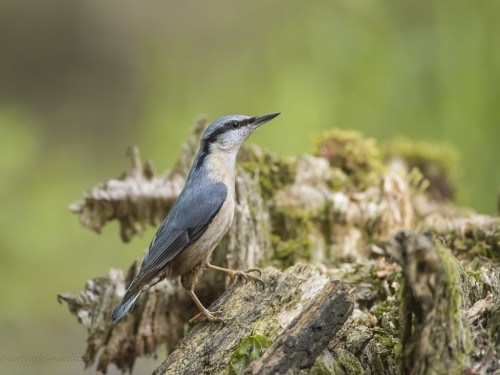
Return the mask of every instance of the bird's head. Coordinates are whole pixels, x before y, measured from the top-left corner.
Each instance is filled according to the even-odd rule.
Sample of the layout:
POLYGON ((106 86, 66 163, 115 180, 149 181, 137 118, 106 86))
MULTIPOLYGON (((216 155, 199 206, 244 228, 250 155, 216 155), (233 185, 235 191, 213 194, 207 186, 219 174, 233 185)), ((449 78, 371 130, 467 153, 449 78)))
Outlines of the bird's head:
POLYGON ((244 142, 258 127, 279 115, 279 113, 270 114, 256 117, 252 117, 241 115, 230 115, 219 118, 210 124, 203 134, 202 141, 203 145, 223 151, 229 152, 233 151, 237 151, 244 142))

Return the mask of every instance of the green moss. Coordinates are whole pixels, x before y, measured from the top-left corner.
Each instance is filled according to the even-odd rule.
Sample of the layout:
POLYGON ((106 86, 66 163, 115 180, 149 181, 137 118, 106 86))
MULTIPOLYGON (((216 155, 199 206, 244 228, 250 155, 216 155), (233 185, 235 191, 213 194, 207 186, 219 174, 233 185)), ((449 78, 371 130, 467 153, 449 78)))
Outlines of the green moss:
POLYGON ((430 351, 427 356, 429 364, 429 368, 439 368, 439 366, 447 366, 447 372, 451 374, 456 374, 461 373, 468 361, 471 348, 470 334, 465 313, 460 267, 452 253, 439 242, 439 240, 435 240, 435 247, 441 261, 443 269, 439 272, 435 287, 435 296, 440 300, 436 302, 435 311, 430 319, 434 320, 433 324, 437 327, 442 327, 442 330, 433 332, 429 344, 436 348, 449 348, 449 351, 438 350, 430 351))
POLYGON ((411 334, 412 328, 412 324, 411 317, 408 313, 409 296, 411 292, 405 280, 402 278, 400 285, 400 289, 398 292, 398 296, 397 301, 399 301, 399 325, 400 338, 402 343, 408 341, 411 334))
MULTIPOLYGON (((366 281, 370 283, 374 288, 377 291, 378 299, 380 302, 377 306, 377 310, 380 314, 390 312, 397 312, 399 308, 396 304, 394 299, 388 299, 389 296, 396 292, 393 288, 392 291, 388 293, 388 286, 392 285, 395 281, 398 285, 401 280, 401 273, 394 271, 388 274, 383 276, 379 276, 380 269, 375 265, 371 264, 371 267, 369 272, 369 276, 366 281)), ((377 316, 378 319, 382 316, 377 316)))
POLYGON ((452 199, 455 194, 455 188, 458 175, 458 153, 454 147, 446 144, 435 144, 427 142, 415 141, 405 138, 396 138, 382 147, 383 158, 386 162, 395 159, 401 159, 405 161, 410 169, 417 168, 421 171, 425 179, 429 181, 429 187, 428 191, 431 196, 436 199, 452 199))
POLYGON ((488 315, 487 319, 487 323, 490 328, 491 326, 491 331, 490 331, 488 339, 494 348, 500 348, 500 305, 497 301, 497 306, 496 310, 492 310, 490 314, 488 315))
POLYGON ((381 302, 376 306, 375 312, 375 316, 376 316, 378 320, 381 320, 384 313, 390 313, 393 307, 393 305, 390 301, 386 300, 381 302))
POLYGON ((484 238, 485 247, 485 251, 483 255, 487 257, 491 260, 496 263, 500 263, 500 220, 498 224, 491 234, 484 238))
POLYGON ((328 187, 333 191, 338 191, 345 187, 347 187, 351 182, 349 178, 345 172, 340 168, 335 167, 331 167, 331 172, 332 170, 331 177, 326 182, 328 187))
POLYGON ((275 258, 285 262, 284 266, 287 267, 293 264, 295 264, 298 258, 302 259, 309 260, 310 258, 311 243, 309 239, 305 237, 298 240, 290 239, 286 240, 282 240, 279 236, 273 234, 272 239, 272 245, 274 249, 275 258))
MULTIPOLYGON (((450 369, 450 373, 459 373, 468 361, 468 354, 471 349, 470 331, 466 323, 466 319, 464 310, 465 304, 463 299, 461 275, 459 271, 459 265, 456 259, 451 252, 441 244, 439 240, 435 240, 436 249, 442 261, 444 270, 442 275, 443 291, 442 298, 446 299, 447 303, 443 303, 445 310, 440 312, 442 316, 451 326, 446 329, 447 333, 437 337, 439 337, 445 341, 441 343, 442 347, 448 346, 452 348, 456 356, 454 359, 455 368, 450 369)), ((436 361, 440 361, 440 358, 435 358, 436 361)))
POLYGON ((278 261, 276 265, 283 269, 295 264, 299 260, 304 260, 309 261, 312 257, 313 245, 312 240, 314 233, 314 223, 324 219, 323 212, 312 212, 295 208, 273 207, 271 211, 272 220, 271 221, 273 226, 272 231, 271 242, 273 249, 273 256, 274 260, 278 261))
POLYGON ((255 327, 254 330, 256 333, 266 337, 271 341, 273 341, 282 333, 283 329, 283 328, 278 318, 270 318, 272 319, 268 319, 261 325, 256 325, 256 329, 255 327))
POLYGON ((331 367, 325 360, 324 355, 319 355, 321 356, 317 357, 315 362, 313 366, 312 366, 309 374, 312 375, 334 375, 333 369, 331 367))
POLYGON ((396 342, 393 348, 392 353, 396 362, 398 363, 400 361, 398 360, 402 358, 403 350, 403 346, 400 340, 399 342, 396 342))
POLYGON ((361 188, 366 187, 374 183, 380 178, 378 174, 384 170, 380 152, 375 140, 370 138, 364 138, 361 133, 354 131, 348 131, 337 129, 333 129, 328 131, 317 134, 314 140, 314 149, 313 154, 326 158, 332 167, 340 169, 349 178, 349 182, 361 188))
POLYGON ((411 192, 419 194, 424 192, 429 188, 430 184, 430 183, 425 177, 419 169, 415 167, 413 167, 408 175, 407 174, 407 179, 411 192))
POLYGON ((272 235, 271 241, 274 251, 274 259, 279 261, 280 268, 284 269, 296 263, 300 260, 304 260, 308 261, 311 260, 312 248, 311 240, 307 236, 303 235, 295 239, 291 238, 287 239, 283 239, 276 235, 272 235))
POLYGON ((339 280, 349 283, 358 284, 366 280, 370 279, 371 272, 373 268, 372 264, 358 259, 354 262, 348 263, 343 263, 329 270, 329 274, 332 279, 339 280))
POLYGON ((391 349, 400 341, 389 335, 385 335, 378 333, 374 335, 374 337, 376 340, 387 348, 391 349))
POLYGON ((444 235, 446 246, 450 248, 458 258, 467 258, 472 260, 478 257, 485 257, 496 263, 500 263, 500 219, 495 219, 489 222, 478 220, 477 223, 471 221, 466 228, 462 228, 458 231, 452 230, 444 235))
POLYGON ((256 145, 242 147, 239 156, 240 165, 244 170, 252 175, 257 174, 263 197, 268 199, 273 196, 276 191, 289 184, 293 183, 295 176, 295 166, 293 161, 280 157, 273 153, 261 150, 256 145))
POLYGON ((400 295, 398 299, 400 303, 399 310, 399 329, 401 337, 401 341, 406 343, 405 349, 398 340, 390 340, 386 330, 377 332, 376 339, 386 347, 391 347, 391 354, 393 358, 401 358, 403 351, 409 356, 416 346, 430 345, 431 349, 425 355, 427 368, 436 369, 446 366, 447 373, 454 374, 461 373, 468 362, 471 348, 470 333, 467 324, 463 291, 464 287, 463 282, 464 273, 460 272, 460 267, 456 259, 451 252, 441 244, 439 240, 434 240, 436 248, 442 267, 432 285, 434 292, 435 299, 432 303, 432 309, 425 318, 431 326, 441 328, 432 330, 430 338, 426 335, 419 337, 413 336, 421 333, 420 329, 415 329, 414 324, 423 324, 407 313, 411 302, 408 297, 412 293, 405 281, 401 281, 400 295))
POLYGON ((333 370, 332 374, 339 375, 360 375, 364 374, 363 369, 358 359, 351 353, 345 350, 337 349, 334 353, 333 370))

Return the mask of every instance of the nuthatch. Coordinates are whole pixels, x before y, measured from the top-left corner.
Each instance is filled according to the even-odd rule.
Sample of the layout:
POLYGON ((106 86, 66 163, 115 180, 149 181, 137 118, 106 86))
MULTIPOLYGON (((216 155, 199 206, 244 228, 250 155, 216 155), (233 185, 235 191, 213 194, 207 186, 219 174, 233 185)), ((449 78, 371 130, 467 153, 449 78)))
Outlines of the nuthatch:
POLYGON ((237 271, 215 266, 210 263, 211 253, 230 228, 233 219, 235 204, 235 166, 238 150, 247 138, 261 125, 276 117, 279 112, 258 117, 251 117, 240 115, 232 115, 219 118, 209 125, 202 137, 199 150, 195 158, 185 185, 170 211, 155 235, 144 258, 139 272, 128 288, 122 300, 112 313, 112 322, 119 323, 133 306, 141 293, 164 279, 172 279, 180 276, 182 285, 200 310, 199 314, 189 322, 193 323, 204 317, 210 321, 222 321, 205 308, 194 293, 194 285, 205 268, 226 273, 232 283, 238 275, 246 280, 263 282, 258 276, 251 275, 252 271, 260 273, 259 269, 252 269, 245 271, 237 271))

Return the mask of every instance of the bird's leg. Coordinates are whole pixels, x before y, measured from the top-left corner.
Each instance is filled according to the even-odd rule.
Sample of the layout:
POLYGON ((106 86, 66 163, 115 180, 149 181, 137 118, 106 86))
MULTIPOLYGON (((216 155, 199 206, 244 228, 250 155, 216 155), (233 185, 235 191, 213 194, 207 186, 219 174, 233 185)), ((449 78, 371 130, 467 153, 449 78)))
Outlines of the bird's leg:
POLYGON ((186 291, 193 300, 200 311, 200 313, 198 314, 190 320, 189 319, 189 324, 193 325, 203 318, 205 318, 210 321, 217 322, 225 322, 222 318, 215 316, 221 312, 219 311, 211 312, 203 306, 203 305, 199 300, 194 292, 194 288, 192 288, 186 291))
POLYGON ((224 322, 223 319, 216 316, 220 311, 211 312, 203 306, 203 305, 199 300, 194 291, 194 285, 197 277, 203 269, 203 266, 199 265, 189 272, 181 276, 181 284, 188 294, 192 299, 200 311, 201 312, 189 321, 189 324, 193 325, 203 318, 205 318, 210 321, 224 322))
POLYGON ((246 283, 248 280, 260 283, 264 288, 265 284, 264 281, 259 277, 263 274, 259 269, 255 268, 249 269, 244 271, 238 270, 233 270, 221 267, 216 266, 209 263, 207 263, 207 267, 216 271, 226 273, 229 277, 229 285, 233 284, 237 277, 241 277, 246 283), (259 276, 252 275, 251 272, 256 272, 259 276))

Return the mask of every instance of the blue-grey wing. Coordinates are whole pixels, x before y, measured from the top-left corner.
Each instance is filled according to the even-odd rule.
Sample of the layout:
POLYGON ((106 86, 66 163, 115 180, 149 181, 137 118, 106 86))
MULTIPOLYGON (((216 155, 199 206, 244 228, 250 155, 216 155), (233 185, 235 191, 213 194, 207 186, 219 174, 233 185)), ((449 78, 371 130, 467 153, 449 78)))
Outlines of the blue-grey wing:
POLYGON ((187 186, 178 198, 167 217, 159 228, 151 243, 134 284, 141 284, 153 278, 186 247, 196 241, 206 230, 211 222, 220 210, 227 197, 227 186, 222 183, 210 183, 187 186))

